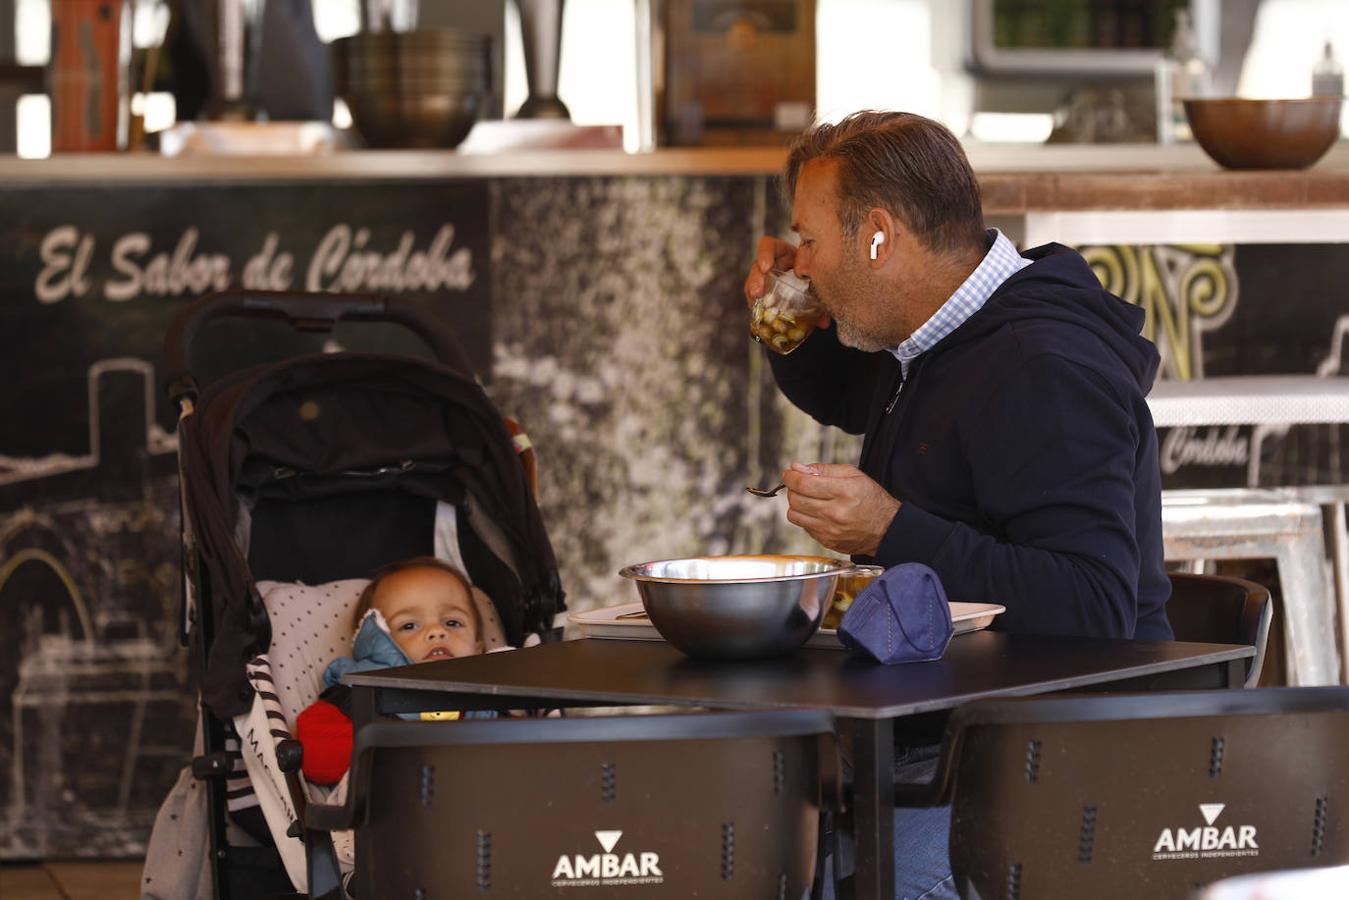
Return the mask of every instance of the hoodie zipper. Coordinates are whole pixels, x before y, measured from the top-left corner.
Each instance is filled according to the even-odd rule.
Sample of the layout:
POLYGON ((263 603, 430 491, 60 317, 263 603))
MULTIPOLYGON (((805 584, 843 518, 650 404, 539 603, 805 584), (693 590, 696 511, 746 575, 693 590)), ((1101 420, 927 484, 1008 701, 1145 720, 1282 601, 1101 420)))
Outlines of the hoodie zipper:
POLYGON ((876 450, 879 454, 878 464, 881 477, 876 480, 887 490, 891 490, 889 461, 893 454, 898 437, 899 423, 891 421, 891 416, 897 406, 905 386, 914 380, 926 354, 913 360, 906 378, 902 365, 894 391, 886 407, 878 425, 876 450))
POLYGON ((904 372, 901 365, 899 377, 892 395, 884 410, 886 416, 890 415, 896 406, 902 392, 905 382, 904 372))

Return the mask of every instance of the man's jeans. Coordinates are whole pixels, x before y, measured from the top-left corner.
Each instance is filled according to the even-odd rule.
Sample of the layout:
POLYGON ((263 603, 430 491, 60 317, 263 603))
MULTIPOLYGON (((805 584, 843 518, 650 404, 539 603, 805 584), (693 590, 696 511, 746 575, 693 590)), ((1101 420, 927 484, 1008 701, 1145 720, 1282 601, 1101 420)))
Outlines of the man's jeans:
MULTIPOLYGON (((951 812, 949 806, 926 808, 896 808, 894 815, 895 857, 896 900, 957 900, 958 896, 951 872, 948 845, 951 812)), ((929 746, 897 751, 894 773, 896 784, 917 784, 931 781, 937 766, 937 746, 929 746)), ((824 899, 834 900, 833 863, 831 858, 824 867, 824 899)))

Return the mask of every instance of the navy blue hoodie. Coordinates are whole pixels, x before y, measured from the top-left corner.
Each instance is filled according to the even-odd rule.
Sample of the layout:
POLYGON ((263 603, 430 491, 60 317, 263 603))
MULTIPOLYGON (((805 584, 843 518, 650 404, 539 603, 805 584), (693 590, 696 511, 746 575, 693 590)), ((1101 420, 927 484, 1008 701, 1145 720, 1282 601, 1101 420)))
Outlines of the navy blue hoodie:
POLYGON ((1154 345, 1139 335, 1145 312, 1104 291, 1084 259, 1070 249, 1053 243, 1022 254, 1035 261, 1003 283, 976 314, 910 365, 907 381, 901 382, 899 362, 888 352, 864 353, 839 345, 833 328, 819 332, 789 356, 769 354, 780 388, 796 405, 822 423, 865 435, 859 467, 903 503, 872 560, 885 567, 916 560, 934 568, 952 600, 1002 603, 1008 610, 992 627, 1011 632, 1168 640, 1173 636, 1164 611, 1171 587, 1163 565, 1157 437, 1145 399, 1160 364, 1154 345))

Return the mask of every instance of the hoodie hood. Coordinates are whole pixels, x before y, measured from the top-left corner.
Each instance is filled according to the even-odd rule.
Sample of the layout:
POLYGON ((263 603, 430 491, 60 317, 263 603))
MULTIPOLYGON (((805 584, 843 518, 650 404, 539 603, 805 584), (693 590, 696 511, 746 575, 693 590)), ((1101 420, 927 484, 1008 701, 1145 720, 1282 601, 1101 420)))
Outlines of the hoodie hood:
POLYGON ((353 644, 353 653, 351 657, 340 657, 332 662, 325 671, 323 679, 325 688, 339 684, 344 674, 370 671, 413 664, 393 639, 387 624, 382 615, 377 609, 371 608, 363 617, 353 644))
POLYGON ((1129 370, 1145 396, 1150 390, 1161 363, 1155 344, 1140 335, 1146 316, 1142 308, 1128 303, 1103 289, 1098 278, 1080 254, 1065 245, 1053 243, 1022 252, 1022 256, 1034 262, 1002 283, 980 310, 940 343, 938 347, 978 340, 1010 323, 1019 329, 1034 328, 1036 320, 1068 324, 1089 331, 1108 346, 1129 370))

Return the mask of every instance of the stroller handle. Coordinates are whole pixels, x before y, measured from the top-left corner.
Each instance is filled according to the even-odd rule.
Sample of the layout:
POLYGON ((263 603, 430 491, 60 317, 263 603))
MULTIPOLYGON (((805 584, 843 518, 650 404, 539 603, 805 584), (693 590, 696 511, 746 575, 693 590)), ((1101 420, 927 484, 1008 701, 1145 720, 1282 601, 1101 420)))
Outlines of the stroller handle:
POLYGON ((229 291, 204 296, 182 309, 175 317, 165 337, 164 354, 167 387, 170 398, 176 403, 185 397, 196 398, 197 386, 189 365, 190 350, 200 330, 214 320, 225 318, 253 318, 284 319, 297 332, 328 332, 341 320, 378 321, 400 324, 413 332, 429 346, 438 361, 470 377, 473 371, 460 345, 445 323, 423 308, 404 299, 370 294, 334 294, 285 291, 229 291))

